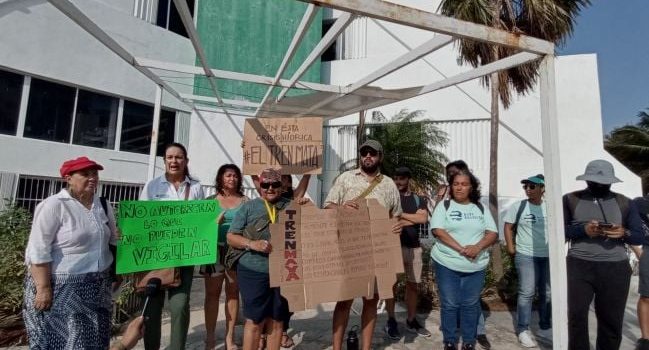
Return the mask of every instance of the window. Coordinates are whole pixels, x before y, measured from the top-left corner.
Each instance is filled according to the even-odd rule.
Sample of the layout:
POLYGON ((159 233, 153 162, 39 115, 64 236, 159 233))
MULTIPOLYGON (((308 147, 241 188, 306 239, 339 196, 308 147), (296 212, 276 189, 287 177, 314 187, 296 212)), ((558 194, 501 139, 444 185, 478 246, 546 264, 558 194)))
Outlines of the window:
POLYGON ((24 136, 39 139, 66 143, 70 141, 70 136, 76 89, 71 87, 33 78, 31 84, 25 124, 24 136))
POLYGON ((24 77, 21 75, 4 71, 0 71, 0 134, 16 135, 19 112, 21 100, 24 77))
MULTIPOLYGON (((325 62, 332 61, 337 59, 336 54, 338 40, 336 40, 325 50, 321 56, 321 61, 325 62)), ((328 31, 333 25, 337 19, 327 19, 322 21, 322 36, 324 37, 328 31)))
POLYGON ((175 130, 175 112, 168 110, 161 110, 159 130, 157 148, 157 156, 164 157, 164 149, 165 145, 169 144, 174 142, 175 130))
POLYGON ((119 99, 112 97, 98 94, 83 90, 79 90, 77 101, 77 105, 73 138, 73 144, 104 148, 113 149, 115 145, 116 128, 118 111, 119 99))
MULTIPOLYGON (((183 24, 178 11, 172 0, 159 0, 158 5, 158 11, 156 21, 157 25, 182 36, 188 37, 188 35, 183 24)), ((195 0, 186 0, 189 10, 193 18, 194 12, 194 4, 195 0)))
POLYGON ((151 132, 153 120, 153 108, 154 107, 124 100, 123 116, 120 147, 120 151, 126 151, 147 154, 149 153, 151 138, 151 132))

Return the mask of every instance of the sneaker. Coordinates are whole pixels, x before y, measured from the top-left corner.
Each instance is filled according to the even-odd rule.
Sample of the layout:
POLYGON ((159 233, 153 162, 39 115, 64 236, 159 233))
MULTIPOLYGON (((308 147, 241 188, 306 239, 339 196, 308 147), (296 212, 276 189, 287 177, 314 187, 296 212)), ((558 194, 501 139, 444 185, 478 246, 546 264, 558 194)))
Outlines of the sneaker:
POLYGON ((486 335, 487 334, 478 334, 476 338, 477 342, 483 350, 489 350, 491 349, 491 345, 486 335))
POLYGON ((386 332, 387 337, 393 340, 398 340, 402 337, 401 336, 399 332, 397 323, 395 319, 393 318, 389 318, 384 328, 385 334, 386 332))
POLYGON ((520 333, 519 333, 518 337, 519 343, 520 341, 521 346, 529 348, 536 347, 537 345, 535 341, 532 338, 529 331, 527 330, 520 333))
POLYGON ((457 345, 455 343, 449 342, 444 344, 444 350, 457 350, 457 345))
POLYGON ((550 329, 539 329, 536 333, 537 340, 538 339, 540 339, 544 341, 551 342, 552 342, 553 337, 552 334, 552 328, 548 328, 550 329))
POLYGON ((419 335, 427 338, 432 336, 432 333, 430 332, 421 325, 415 317, 412 321, 410 321, 406 320, 406 329, 410 332, 415 333, 419 335))
POLYGON ((649 350, 649 339, 639 338, 641 339, 638 339, 635 350, 649 350))
POLYGON ((463 350, 475 350, 475 345, 473 344, 463 344, 462 349, 463 350))

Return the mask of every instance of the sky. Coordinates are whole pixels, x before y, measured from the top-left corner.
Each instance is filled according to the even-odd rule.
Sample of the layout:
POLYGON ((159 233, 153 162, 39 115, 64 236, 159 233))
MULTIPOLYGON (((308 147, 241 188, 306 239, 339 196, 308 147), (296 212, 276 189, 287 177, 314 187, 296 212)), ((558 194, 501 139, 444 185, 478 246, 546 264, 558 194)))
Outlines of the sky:
POLYGON ((649 0, 592 0, 591 6, 583 10, 577 20, 573 35, 558 51, 560 55, 570 54, 593 53, 598 54, 598 65, 603 124, 605 134, 619 126, 636 123, 638 112, 649 108, 649 0))

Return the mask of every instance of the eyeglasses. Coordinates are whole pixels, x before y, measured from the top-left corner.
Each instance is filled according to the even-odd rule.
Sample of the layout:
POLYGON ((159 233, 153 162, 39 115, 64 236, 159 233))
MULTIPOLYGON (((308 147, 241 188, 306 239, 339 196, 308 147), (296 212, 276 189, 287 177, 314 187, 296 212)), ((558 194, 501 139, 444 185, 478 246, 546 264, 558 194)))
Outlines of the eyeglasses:
POLYGON ((275 181, 277 182, 264 182, 260 183, 260 187, 263 189, 268 189, 271 187, 275 189, 280 188, 282 185, 283 184, 279 181, 275 181))
POLYGON ((526 189, 535 190, 537 186, 536 184, 524 184, 523 187, 523 189, 526 189))
POLYGON ((363 157, 367 156, 368 154, 373 157, 377 156, 378 154, 379 153, 375 150, 370 148, 365 148, 359 151, 360 155, 363 157))

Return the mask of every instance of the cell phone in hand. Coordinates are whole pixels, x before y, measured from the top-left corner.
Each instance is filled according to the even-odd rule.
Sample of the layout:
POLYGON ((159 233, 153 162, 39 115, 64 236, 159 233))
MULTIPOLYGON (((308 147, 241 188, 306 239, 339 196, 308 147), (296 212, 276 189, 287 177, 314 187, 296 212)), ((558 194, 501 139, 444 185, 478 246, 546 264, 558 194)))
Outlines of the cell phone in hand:
POLYGON ((597 224, 600 229, 608 229, 613 228, 614 225, 610 223, 605 223, 601 222, 597 224))

